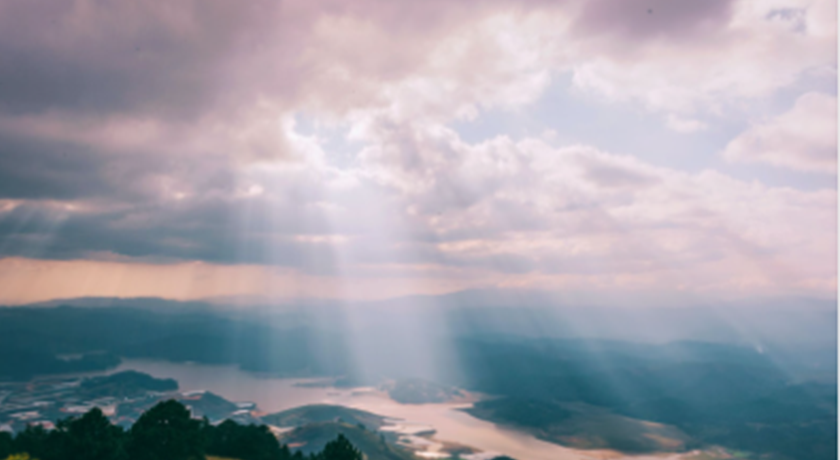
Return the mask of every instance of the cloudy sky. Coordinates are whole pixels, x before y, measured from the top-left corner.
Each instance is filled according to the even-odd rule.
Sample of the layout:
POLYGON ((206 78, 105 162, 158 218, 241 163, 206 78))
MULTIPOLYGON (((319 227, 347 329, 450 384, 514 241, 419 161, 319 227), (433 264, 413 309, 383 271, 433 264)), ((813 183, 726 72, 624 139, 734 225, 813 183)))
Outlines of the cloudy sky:
POLYGON ((159 296, 179 299, 237 295, 369 299, 480 288, 542 289, 594 295, 719 297, 784 296, 833 297, 837 288, 836 2, 828 0, 468 0, 183 1, 7 0, 0 2, 0 302, 15 303, 75 296, 159 296))

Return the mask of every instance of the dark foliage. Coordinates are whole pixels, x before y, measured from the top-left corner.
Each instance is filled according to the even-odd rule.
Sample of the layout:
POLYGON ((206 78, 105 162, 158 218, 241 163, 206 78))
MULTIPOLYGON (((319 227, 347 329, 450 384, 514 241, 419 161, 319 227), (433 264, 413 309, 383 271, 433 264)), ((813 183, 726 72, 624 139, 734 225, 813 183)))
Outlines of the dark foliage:
POLYGON ((124 432, 122 428, 111 424, 99 408, 93 408, 79 419, 62 421, 58 425, 55 434, 60 440, 60 449, 64 458, 80 460, 126 460, 127 456, 123 444, 124 432))
POLYGON ((281 446, 276 438, 265 425, 242 425, 230 420, 226 420, 217 426, 205 425, 205 436, 208 441, 207 448, 207 454, 223 457, 234 458, 241 460, 262 460, 285 459, 290 458, 290 453, 287 446, 281 446))
POLYGON ((188 409, 180 403, 174 400, 170 400, 158 404, 142 415, 132 427, 126 447, 132 460, 198 460, 203 458, 205 447, 205 441, 201 421, 193 419, 188 409))
POLYGON ((229 420, 213 427, 207 420, 194 419, 187 408, 175 400, 169 400, 158 404, 144 414, 128 432, 112 424, 97 407, 92 409, 81 417, 66 419, 59 422, 54 430, 46 430, 40 426, 30 426, 15 436, 0 431, 0 459, 15 453, 25 453, 40 460, 203 460, 206 455, 220 456, 245 460, 362 460, 362 454, 343 435, 326 445, 324 451, 306 456, 299 452, 292 453, 286 445, 281 445, 266 425, 241 425, 229 420))
POLYGON ((13 453, 13 437, 9 432, 2 431, 0 434, 0 458, 5 458, 13 453))
POLYGON ((363 457, 360 451, 353 446, 350 442, 343 434, 339 434, 335 440, 326 444, 322 453, 315 456, 316 460, 363 460, 363 457))

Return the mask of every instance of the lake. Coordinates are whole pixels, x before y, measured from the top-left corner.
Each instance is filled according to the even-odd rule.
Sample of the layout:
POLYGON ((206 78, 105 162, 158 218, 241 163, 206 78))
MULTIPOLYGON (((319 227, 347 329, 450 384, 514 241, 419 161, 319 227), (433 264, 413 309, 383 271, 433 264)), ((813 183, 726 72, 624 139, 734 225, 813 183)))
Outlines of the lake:
MULTIPOLYGON (((126 360, 114 371, 135 370, 160 378, 172 378, 178 381, 181 391, 207 390, 233 401, 254 401, 263 412, 277 412, 308 404, 334 404, 360 409, 384 416, 401 419, 412 424, 432 426, 436 431, 434 439, 467 445, 488 452, 507 455, 519 460, 586 460, 621 457, 612 452, 575 450, 539 440, 528 434, 496 426, 492 423, 477 419, 457 409, 469 406, 462 404, 400 404, 377 392, 356 389, 316 388, 295 386, 295 384, 306 380, 271 377, 242 371, 234 366, 218 366, 139 360, 126 360)), ((658 460, 680 456, 656 456, 658 460)), ((629 457, 638 460, 645 457, 629 457)))

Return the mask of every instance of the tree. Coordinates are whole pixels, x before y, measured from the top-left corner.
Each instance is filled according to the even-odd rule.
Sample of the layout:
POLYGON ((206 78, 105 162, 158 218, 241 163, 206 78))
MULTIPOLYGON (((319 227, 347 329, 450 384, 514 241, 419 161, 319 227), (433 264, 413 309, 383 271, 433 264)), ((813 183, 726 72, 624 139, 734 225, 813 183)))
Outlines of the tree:
POLYGON ((127 445, 127 451, 131 460, 202 460, 204 456, 204 439, 201 422, 191 418, 189 410, 176 400, 169 400, 158 404, 143 414, 131 428, 127 445))
POLYGON ((272 460, 289 459, 291 455, 286 447, 282 449, 277 439, 270 431, 266 425, 241 425, 231 420, 227 420, 216 427, 208 425, 206 429, 207 435, 207 454, 244 460, 272 460))
POLYGON ((70 419, 59 422, 57 426, 58 435, 63 434, 62 447, 64 457, 76 460, 125 460, 127 456, 124 450, 124 433, 122 428, 114 425, 107 419, 99 408, 95 407, 78 419, 70 419))
POLYGON ((208 421, 192 419, 188 408, 174 400, 169 400, 158 404, 144 413, 127 433, 121 428, 111 424, 99 408, 92 409, 78 419, 71 418, 59 421, 55 429, 48 431, 41 426, 29 426, 14 437, 0 431, 0 459, 13 460, 39 459, 44 460, 204 460, 204 453, 246 460, 364 460, 363 456, 342 433, 334 440, 327 443, 322 452, 305 456, 300 450, 292 453, 287 445, 281 445, 267 425, 242 425, 228 419, 215 428, 208 421))
POLYGON ((0 458, 4 459, 14 453, 13 448, 13 438, 11 434, 5 431, 0 431, 0 458))
POLYGON ((34 458, 38 458, 44 460, 52 460, 60 450, 55 441, 56 435, 49 432, 39 425, 28 425, 25 429, 16 435, 13 445, 13 452, 18 453, 27 453, 34 458))
POLYGON ((325 446, 321 456, 322 460, 363 460, 363 456, 361 452, 353 446, 343 434, 339 434, 335 440, 328 442, 325 446))

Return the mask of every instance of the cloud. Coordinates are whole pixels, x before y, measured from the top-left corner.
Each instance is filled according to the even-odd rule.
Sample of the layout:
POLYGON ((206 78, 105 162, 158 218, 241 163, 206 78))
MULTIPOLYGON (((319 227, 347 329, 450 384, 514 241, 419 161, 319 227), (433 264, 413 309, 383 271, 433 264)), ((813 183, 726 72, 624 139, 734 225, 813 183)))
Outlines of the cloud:
POLYGON ((666 120, 666 123, 669 128, 675 131, 683 133, 691 133, 705 130, 709 127, 707 124, 695 119, 685 118, 680 117, 670 113, 666 120))
MULTIPOLYGON (((700 113, 719 114, 733 110, 744 111, 746 101, 759 100, 808 76, 825 78, 828 82, 836 79, 836 24, 827 18, 836 18, 836 3, 829 1, 797 2, 690 2, 695 6, 678 8, 680 1, 660 5, 664 15, 672 8, 677 17, 661 19, 675 28, 658 28, 649 23, 657 13, 618 15, 603 13, 605 19, 594 21, 590 28, 601 27, 606 38, 585 40, 577 59, 569 64, 575 86, 614 101, 639 102, 654 111, 685 117, 700 113), (640 35, 640 40, 615 39, 610 34, 640 35), (628 18, 623 27, 606 28, 610 21, 621 21, 623 16, 628 18), (793 8, 798 14, 776 14, 784 7, 793 8), (703 14, 691 15, 694 8, 703 10, 703 14), (646 39, 643 31, 651 32, 646 39)), ((636 2, 622 2, 623 8, 645 10, 636 2)))
POLYGON ((709 32, 715 33, 730 17, 735 0, 715 0, 700 2, 688 0, 632 0, 616 3, 605 0, 596 0, 584 3, 583 11, 578 20, 575 27, 585 33, 601 36, 608 35, 611 39, 639 41, 657 39, 678 40, 682 41, 704 35, 709 32))
MULTIPOLYGON (((471 120, 487 110, 517 111, 537 100, 557 76, 572 76, 573 86, 606 100, 658 113, 673 130, 699 133, 719 115, 742 117, 751 101, 765 100, 809 75, 835 71, 836 24, 823 18, 831 2, 673 1, 635 2, 521 2, 494 0, 464 2, 302 1, 235 4, 228 2, 71 2, 11 0, 0 7, 0 72, 0 255, 72 270, 72 263, 91 264, 123 264, 133 277, 139 265, 177 271, 183 282, 189 261, 201 261, 220 274, 241 266, 244 274, 279 267, 301 277, 330 279, 330 292, 341 293, 341 284, 389 280, 400 286, 395 292, 492 285, 662 288, 831 290, 837 273, 824 248, 834 245, 835 191, 800 191, 743 182, 716 171, 689 173, 585 145, 561 145, 562 125, 550 145, 537 137, 510 138, 505 132, 472 144, 447 127, 454 120, 471 120), (298 124, 302 117, 329 128, 341 147, 298 124)), ((754 126, 732 149, 753 159, 822 170, 828 167, 823 148, 837 141, 816 132, 814 120, 827 106, 806 94, 788 115, 754 126), (756 142, 788 147, 757 153, 756 142)))
POLYGON ((800 96, 789 111, 769 120, 755 124, 730 142, 722 154, 728 161, 739 162, 764 162, 775 166, 810 172, 836 174, 837 164, 837 97, 825 94, 812 92, 800 96))
POLYGON ((515 142, 503 137, 479 144, 466 144, 450 130, 408 124, 398 131, 373 129, 359 167, 349 170, 298 162, 251 165, 239 172, 238 193, 198 193, 140 204, 133 200, 100 208, 95 201, 79 200, 76 207, 60 202, 21 200, 0 210, 3 255, 71 260, 83 258, 98 260, 110 253, 135 260, 169 264, 186 260, 202 260, 215 264, 261 264, 285 267, 313 276, 411 278, 420 273, 432 279, 461 279, 464 286, 515 282, 518 286, 556 284, 666 287, 672 285, 723 289, 798 289, 810 283, 829 288, 835 275, 833 259, 825 257, 826 247, 834 244, 833 224, 836 194, 829 190, 810 192, 767 187, 740 181, 710 170, 696 175, 653 166, 634 158, 607 153, 585 146, 552 147, 536 138, 515 142), (394 155, 415 152, 408 163, 394 155))
POLYGON ((658 180, 654 177, 650 176, 635 171, 631 169, 627 169, 613 165, 603 164, 596 164, 586 168, 585 177, 590 181, 596 184, 600 187, 609 188, 625 188, 633 189, 645 187, 653 184, 658 180))

